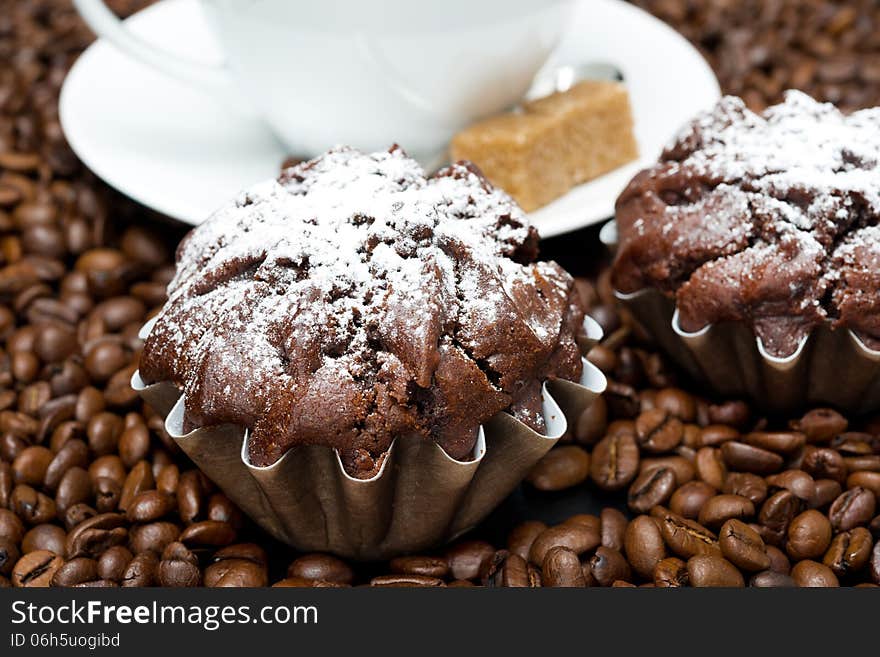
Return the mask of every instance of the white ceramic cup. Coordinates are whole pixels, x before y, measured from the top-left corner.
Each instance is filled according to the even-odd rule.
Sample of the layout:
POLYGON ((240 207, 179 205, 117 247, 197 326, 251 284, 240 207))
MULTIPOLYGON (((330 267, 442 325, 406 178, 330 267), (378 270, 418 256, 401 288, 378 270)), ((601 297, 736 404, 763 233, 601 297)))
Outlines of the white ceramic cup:
POLYGON ((342 142, 364 150, 379 150, 397 142, 425 164, 436 162, 453 134, 475 120, 510 107, 520 100, 563 34, 572 0, 201 0, 225 57, 225 63, 215 66, 185 60, 154 47, 127 31, 101 0, 74 0, 76 7, 94 31, 134 57, 171 75, 218 93, 218 103, 233 89, 264 119, 293 155, 312 156, 342 142))

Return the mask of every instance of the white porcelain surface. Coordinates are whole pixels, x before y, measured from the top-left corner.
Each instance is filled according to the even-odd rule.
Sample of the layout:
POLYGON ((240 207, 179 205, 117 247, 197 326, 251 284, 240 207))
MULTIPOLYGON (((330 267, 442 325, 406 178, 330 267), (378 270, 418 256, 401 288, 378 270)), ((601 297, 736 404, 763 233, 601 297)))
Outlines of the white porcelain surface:
POLYGON ((470 123, 513 106, 529 88, 531 81, 561 40, 575 0, 446 0, 439 2, 336 0, 201 0, 207 25, 224 58, 217 66, 206 66, 196 58, 173 54, 126 29, 101 0, 73 0, 91 28, 125 54, 214 95, 219 103, 241 105, 263 119, 291 153, 311 157, 325 151, 328 144, 345 143, 368 152, 385 148, 395 141, 406 143, 410 153, 422 162, 439 162, 451 137, 470 123))
MULTIPOLYGON (((101 39, 80 56, 66 80, 60 102, 61 121, 70 144, 85 164, 110 184, 140 202, 177 219, 196 225, 243 187, 275 175, 288 151, 256 115, 218 103, 215 97, 131 59, 101 39)), ((566 232, 611 217, 614 199, 635 171, 656 157, 661 147, 692 114, 711 105, 719 95, 716 79, 697 52, 680 35, 647 14, 618 0, 578 0, 565 38, 552 55, 545 71, 568 64, 608 62, 623 72, 632 99, 642 160, 580 187, 532 215, 543 237, 566 232)), ((126 20, 126 26, 142 38, 165 49, 193 59, 218 62, 222 57, 198 0, 165 0, 126 20)), ((318 115, 310 114, 302 136, 291 134, 287 140, 316 138, 321 149, 334 145, 318 115)), ((430 64, 437 41, 411 71, 430 64)), ((307 75, 313 62, 303 61, 296 74, 307 75)), ((396 140, 410 151, 405 134, 396 140)), ((469 96, 464 88, 457 102, 469 96)), ((412 37, 428 43, 426 35, 412 37)))

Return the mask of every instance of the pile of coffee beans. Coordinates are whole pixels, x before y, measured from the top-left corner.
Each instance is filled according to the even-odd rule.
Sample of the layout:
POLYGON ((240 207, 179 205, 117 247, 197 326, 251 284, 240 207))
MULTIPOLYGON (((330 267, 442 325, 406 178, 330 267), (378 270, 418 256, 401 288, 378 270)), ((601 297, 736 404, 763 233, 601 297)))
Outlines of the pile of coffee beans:
POLYGON ((880 4, 874 0, 632 0, 638 5, 650 11, 676 28, 700 49, 715 70, 726 93, 742 96, 753 109, 758 110, 780 101, 782 91, 789 88, 801 89, 818 99, 832 102, 847 110, 880 105, 880 4))
POLYGON ((675 386, 675 377, 626 313, 614 307, 607 270, 594 286, 581 280, 581 290, 608 337, 587 356, 609 376, 609 391, 583 415, 563 444, 553 449, 531 473, 528 482, 541 491, 556 491, 583 485, 621 494, 630 516, 608 508, 600 516, 576 516, 553 528, 535 522, 512 531, 506 559, 517 557, 541 569, 541 578, 559 584, 561 567, 569 585, 740 586, 821 586, 880 585, 880 417, 853 421, 830 408, 817 408, 789 421, 763 418, 742 401, 710 402, 675 386))
MULTIPOLYGON (((83 169, 66 145, 57 118, 57 94, 70 64, 91 39, 67 0, 0 0, 0 586, 565 586, 822 586, 880 584, 880 419, 849 419, 830 409, 815 409, 795 420, 764 419, 741 401, 706 400, 690 393, 627 314, 614 306, 606 271, 595 281, 579 280, 580 292, 608 336, 588 357, 609 376, 610 388, 533 471, 526 484, 541 496, 585 486, 617 497, 620 507, 574 516, 552 527, 534 519, 513 528, 502 546, 469 537, 432 554, 404 556, 381 564, 351 564, 327 554, 297 554, 262 533, 176 449, 159 419, 128 386, 142 346, 136 332, 164 302, 174 246, 183 234, 113 193, 83 169)), ((123 14, 146 2, 112 2, 123 14)))

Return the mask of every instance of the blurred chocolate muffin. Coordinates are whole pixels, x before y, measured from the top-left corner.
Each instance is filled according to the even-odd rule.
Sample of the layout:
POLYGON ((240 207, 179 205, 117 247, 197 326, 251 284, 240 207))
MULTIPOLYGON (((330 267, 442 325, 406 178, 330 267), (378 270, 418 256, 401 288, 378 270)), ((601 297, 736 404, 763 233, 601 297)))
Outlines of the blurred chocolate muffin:
POLYGON ((620 244, 612 272, 616 288, 628 294, 651 286, 675 298, 682 329, 695 332, 707 325, 727 321, 749 323, 770 355, 783 357, 793 353, 802 339, 817 325, 831 319, 833 326, 851 328, 868 340, 880 337, 880 293, 877 289, 880 234, 874 227, 880 218, 880 109, 865 110, 846 116, 829 104, 820 104, 800 92, 789 91, 784 102, 755 115, 736 97, 724 97, 712 111, 696 118, 663 153, 658 163, 635 177, 617 201, 616 212, 620 244))
POLYGON ((253 465, 269 465, 297 444, 326 445, 339 449, 346 471, 359 478, 373 475, 395 437, 414 434, 436 441, 452 458, 467 459, 473 450, 480 424, 504 409, 534 429, 542 430, 541 383, 555 377, 577 380, 582 364, 575 340, 584 316, 572 278, 554 263, 535 262, 538 236, 516 204, 468 164, 454 164, 430 178, 397 147, 369 155, 344 147, 285 170, 279 179, 252 188, 191 232, 178 249, 176 276, 169 286, 169 298, 145 344, 139 371, 146 382, 171 381, 184 391, 190 427, 232 423, 249 428, 248 454, 253 465))

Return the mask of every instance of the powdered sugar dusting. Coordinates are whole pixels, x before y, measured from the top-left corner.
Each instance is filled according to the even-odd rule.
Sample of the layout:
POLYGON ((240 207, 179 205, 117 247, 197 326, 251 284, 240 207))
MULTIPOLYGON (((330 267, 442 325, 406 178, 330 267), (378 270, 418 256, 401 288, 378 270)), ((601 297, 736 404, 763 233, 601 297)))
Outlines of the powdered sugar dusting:
MULTIPOLYGON (((288 171, 281 179, 260 184, 241 194, 235 203, 219 211, 190 236, 181 255, 176 275, 169 287, 169 308, 185 298, 228 320, 227 328, 254 336, 253 348, 266 356, 254 364, 271 372, 277 363, 277 349, 259 341, 273 323, 298 315, 306 321, 297 322, 300 332, 314 331, 315 325, 326 329, 328 320, 353 353, 367 348, 366 319, 368 307, 380 307, 380 299, 371 298, 378 280, 390 306, 431 307, 440 304, 454 305, 464 299, 472 318, 490 324, 500 303, 490 290, 481 290, 467 277, 456 280, 454 265, 443 245, 457 244, 485 263, 510 255, 529 238, 529 227, 523 212, 500 190, 487 190, 481 178, 461 166, 451 175, 427 179, 418 164, 398 150, 367 155, 340 147, 308 165, 302 172, 288 171), (262 298, 259 311, 242 318, 238 327, 234 310, 254 287, 253 280, 277 287, 284 294, 262 298), (329 307, 316 310, 314 300, 297 297, 297 277, 308 278, 308 288, 317 288, 330 300, 329 307), (217 281, 226 277, 231 263, 240 263, 240 268, 257 265, 252 277, 217 281), (195 289, 209 279, 215 291, 202 295, 195 289), (426 255, 438 269, 425 270, 426 255), (439 290, 432 278, 439 276, 439 290)), ((501 259, 496 265, 502 278, 520 275, 520 265, 501 259)), ((179 331, 170 337, 179 349, 203 349, 199 343, 186 347, 190 337, 179 331)), ((414 337, 424 339, 427 326, 416 325, 414 337)), ((309 337, 298 333, 293 339, 302 342, 309 337)), ((547 329, 537 324, 535 331, 547 329)))
POLYGON ((280 178, 251 188, 192 232, 179 248, 176 274, 169 287, 169 299, 145 345, 142 373, 178 382, 202 421, 240 423, 261 431, 268 454, 285 441, 345 444, 345 435, 362 442, 374 457, 400 431, 447 432, 466 453, 469 432, 495 412, 517 404, 522 394, 539 395, 532 383, 552 375, 572 376, 580 364, 573 334, 583 312, 572 305, 573 281, 554 263, 535 263, 537 237, 519 206, 467 165, 456 164, 430 178, 399 149, 367 155, 343 146, 283 172, 280 178), (443 377, 466 376, 465 380, 444 379, 442 390, 434 388, 439 367, 443 377), (456 387, 473 389, 458 401, 456 387), (208 385, 213 378, 225 385, 208 385))

